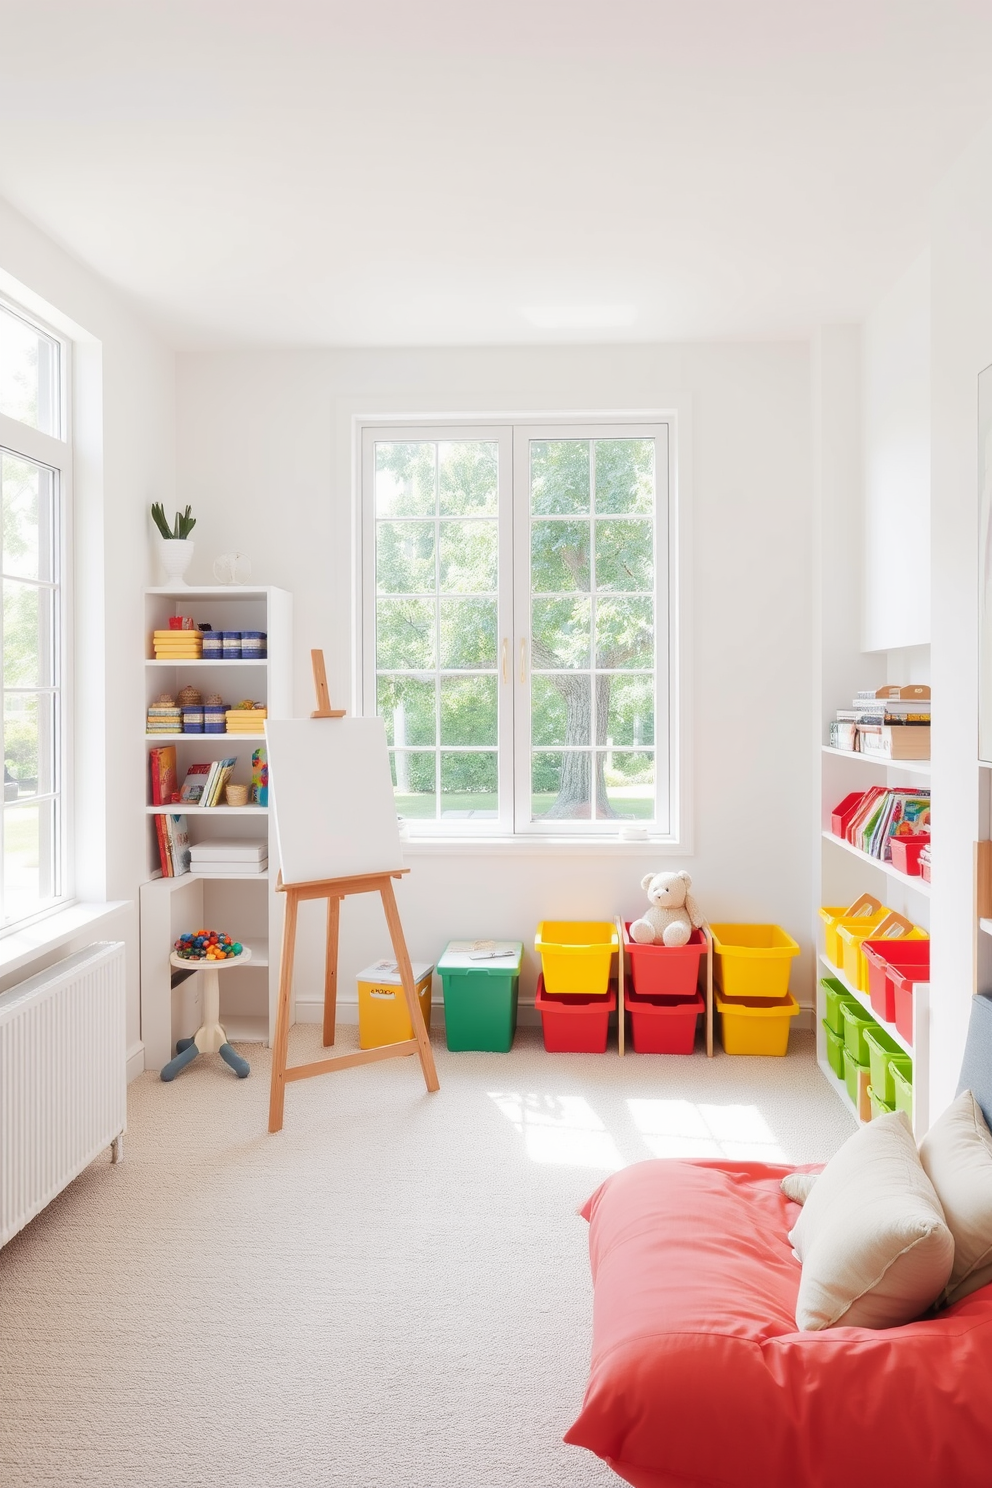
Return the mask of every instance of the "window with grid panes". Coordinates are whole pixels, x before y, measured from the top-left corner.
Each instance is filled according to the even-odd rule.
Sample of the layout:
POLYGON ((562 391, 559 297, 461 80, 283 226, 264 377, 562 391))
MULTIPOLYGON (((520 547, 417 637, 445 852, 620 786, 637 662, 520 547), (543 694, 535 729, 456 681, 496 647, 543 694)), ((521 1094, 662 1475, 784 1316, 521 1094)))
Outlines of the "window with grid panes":
POLYGON ((398 812, 416 835, 608 835, 634 824, 662 836, 670 830, 668 425, 621 422, 595 424, 366 427, 363 432, 363 706, 385 718, 398 812))
POLYGON ((12 306, 0 303, 0 582, 3 586, 0 625, 0 685, 3 701, 4 794, 0 823, 2 869, 0 928, 6 929, 35 916, 67 897, 63 741, 64 684, 62 632, 65 504, 68 498, 69 454, 65 412, 66 344, 12 306))

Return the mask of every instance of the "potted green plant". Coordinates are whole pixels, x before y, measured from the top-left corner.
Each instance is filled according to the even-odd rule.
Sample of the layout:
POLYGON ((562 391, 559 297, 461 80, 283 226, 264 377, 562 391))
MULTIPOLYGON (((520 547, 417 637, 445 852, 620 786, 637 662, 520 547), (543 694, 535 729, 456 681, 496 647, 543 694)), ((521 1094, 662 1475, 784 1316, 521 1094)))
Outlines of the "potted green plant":
POLYGON ((176 512, 173 528, 169 526, 162 503, 154 503, 151 507, 151 514, 160 535, 158 541, 159 558, 166 575, 167 582, 185 584, 184 575, 193 557, 194 545, 188 536, 197 522, 191 515, 191 508, 188 504, 184 512, 176 512))

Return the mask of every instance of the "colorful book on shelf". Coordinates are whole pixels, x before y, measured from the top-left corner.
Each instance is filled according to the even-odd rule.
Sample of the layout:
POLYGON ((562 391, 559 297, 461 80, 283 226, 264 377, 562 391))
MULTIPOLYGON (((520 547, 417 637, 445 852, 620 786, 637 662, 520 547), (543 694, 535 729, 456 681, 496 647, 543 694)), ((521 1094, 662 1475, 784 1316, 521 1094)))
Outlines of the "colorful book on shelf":
POLYGON ((170 745, 153 748, 149 753, 149 760, 151 787, 151 801, 153 805, 166 805, 174 803, 178 798, 178 793, 175 746, 170 745))
POLYGON ((264 745, 256 748, 252 751, 252 767, 250 797, 252 803, 266 807, 268 803, 268 769, 266 749, 264 745))
POLYGON ((183 814, 167 813, 162 815, 166 831, 172 868, 172 876, 182 876, 190 871, 190 849, 187 819, 183 814))
POLYGON ((168 836, 165 823, 165 814, 160 813, 155 815, 153 819, 156 832, 156 839, 159 855, 162 876, 167 878, 174 876, 170 854, 168 836))
POLYGON ((860 847, 860 833, 865 821, 872 815, 875 804, 886 791, 886 787, 877 785, 871 787, 863 793, 861 801, 847 822, 845 836, 846 840, 853 846, 860 847))
POLYGON ((221 799, 224 786, 232 775, 237 763, 236 757, 230 757, 216 761, 216 769, 200 804, 210 808, 218 805, 221 799))
POLYGON ((212 769, 211 762, 193 763, 188 767, 179 798, 182 803, 190 805, 202 804, 202 799, 207 781, 212 769))

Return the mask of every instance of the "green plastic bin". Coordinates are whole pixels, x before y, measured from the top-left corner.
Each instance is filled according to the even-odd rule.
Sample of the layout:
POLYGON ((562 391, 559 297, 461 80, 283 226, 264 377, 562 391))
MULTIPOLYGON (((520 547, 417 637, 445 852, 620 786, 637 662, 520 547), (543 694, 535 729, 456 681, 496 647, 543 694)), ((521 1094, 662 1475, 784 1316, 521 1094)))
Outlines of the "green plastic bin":
POLYGON ((867 1028, 877 1026, 872 1016, 857 1002, 843 1004, 841 1009, 844 1022, 844 1037, 845 1047, 859 1064, 867 1066, 869 1062, 869 1053, 864 1035, 867 1028))
POLYGON ((844 1043, 843 1036, 836 1033, 824 1018, 823 1022, 826 1038, 828 1063, 839 1079, 844 1079, 845 1074, 844 1061, 844 1043))
POLYGON ((864 1030, 864 1040, 868 1050, 872 1086, 879 1100, 891 1109, 894 1101, 894 1091, 889 1070, 889 1061, 892 1056, 900 1054, 899 1046, 881 1027, 874 1025, 864 1030))
POLYGON ((868 1094, 870 1103, 872 1119, 892 1112, 893 1106, 883 1100, 877 1095, 873 1085, 869 1084, 868 1089, 868 1094))
POLYGON ((912 1121, 913 1104, 912 1061, 907 1055, 890 1056, 889 1069, 894 1089, 894 1109, 905 1111, 912 1121))
POLYGON ((840 981, 832 977, 821 978, 821 984, 825 994, 825 1024, 836 1035, 843 1039, 844 1029, 841 1007, 845 1002, 856 1003, 856 1000, 840 981))
POLYGON ((857 1061, 852 1055, 849 1049, 845 1047, 844 1051, 845 1081, 848 1094, 854 1107, 860 1118, 864 1119, 860 1089, 862 1073, 865 1077, 865 1085, 867 1081, 868 1064, 857 1061))
POLYGON ((494 954, 480 943, 478 949, 471 941, 452 941, 435 966, 442 981, 447 1049, 451 1051, 508 1052, 512 1045, 516 1028, 519 977, 523 951, 523 942, 498 941, 493 943, 494 954))

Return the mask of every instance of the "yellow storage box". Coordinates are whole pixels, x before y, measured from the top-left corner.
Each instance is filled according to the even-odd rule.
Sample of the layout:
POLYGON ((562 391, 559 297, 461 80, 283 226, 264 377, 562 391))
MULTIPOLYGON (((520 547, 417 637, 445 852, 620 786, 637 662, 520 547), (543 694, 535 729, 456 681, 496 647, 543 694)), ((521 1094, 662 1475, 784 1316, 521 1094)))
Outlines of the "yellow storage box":
POLYGON ((868 923, 877 923, 890 912, 873 895, 865 894, 849 906, 824 906, 819 908, 819 914, 824 923, 824 954, 828 962, 839 970, 842 966, 843 951, 838 935, 839 925, 846 921, 862 920, 868 923))
MULTIPOLYGON (((413 1037, 412 1024, 396 961, 386 959, 371 965, 358 974, 359 1038, 360 1048, 365 1049, 406 1041, 413 1037)), ((433 964, 413 962, 412 969, 425 1027, 430 1029, 433 964)))
POLYGON ((777 1000, 788 994, 791 959, 798 955, 800 949, 796 941, 777 925, 763 924, 710 924, 715 955, 714 973, 717 985, 728 998, 744 997, 777 1000))
POLYGON ((544 921, 539 924, 534 947, 541 957, 545 992, 554 995, 608 995, 612 958, 620 943, 616 924, 612 922, 570 922, 544 921))
POLYGON ((799 1014, 799 1005, 790 994, 773 1002, 763 999, 729 1000, 718 992, 716 996, 716 1007, 720 1016, 722 1045, 725 1053, 732 1055, 784 1056, 787 1052, 791 1019, 799 1014))
POLYGON ((863 940, 901 939, 916 940, 928 938, 927 932, 913 925, 908 919, 894 911, 888 911, 884 917, 874 925, 865 920, 840 924, 837 934, 842 947, 843 959, 840 968, 848 982, 860 992, 868 994, 868 967, 861 948, 863 940))

